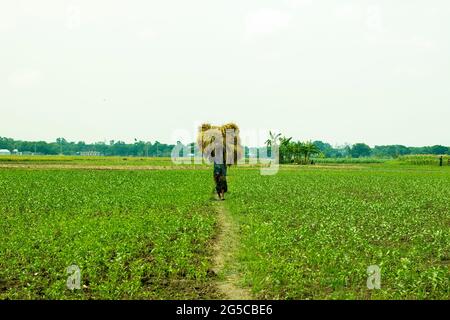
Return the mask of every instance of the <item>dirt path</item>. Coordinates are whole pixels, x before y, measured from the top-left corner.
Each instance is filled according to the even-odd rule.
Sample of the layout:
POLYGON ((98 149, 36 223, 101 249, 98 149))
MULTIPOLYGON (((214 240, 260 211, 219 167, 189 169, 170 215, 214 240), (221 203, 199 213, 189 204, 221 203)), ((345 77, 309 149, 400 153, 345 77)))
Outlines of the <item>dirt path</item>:
POLYGON ((218 275, 217 286, 219 291, 224 298, 230 300, 248 300, 252 299, 251 292, 240 285, 241 279, 235 260, 235 255, 238 248, 239 242, 238 227, 233 223, 232 218, 229 212, 221 201, 217 201, 216 206, 218 215, 217 217, 219 230, 214 247, 214 264, 213 271, 218 275))

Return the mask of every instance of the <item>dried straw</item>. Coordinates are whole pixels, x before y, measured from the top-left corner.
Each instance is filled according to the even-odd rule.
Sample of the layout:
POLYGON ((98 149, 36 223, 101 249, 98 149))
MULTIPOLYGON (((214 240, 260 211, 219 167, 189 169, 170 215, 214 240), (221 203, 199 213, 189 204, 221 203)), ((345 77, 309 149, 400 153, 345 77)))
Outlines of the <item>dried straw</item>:
POLYGON ((223 162, 229 166, 235 164, 243 157, 243 149, 239 135, 239 128, 235 123, 230 123, 220 126, 215 126, 207 123, 200 125, 197 139, 197 143, 199 146, 204 158, 211 162, 216 158, 217 161, 220 157, 215 157, 216 150, 218 153, 221 149, 223 153, 223 162))

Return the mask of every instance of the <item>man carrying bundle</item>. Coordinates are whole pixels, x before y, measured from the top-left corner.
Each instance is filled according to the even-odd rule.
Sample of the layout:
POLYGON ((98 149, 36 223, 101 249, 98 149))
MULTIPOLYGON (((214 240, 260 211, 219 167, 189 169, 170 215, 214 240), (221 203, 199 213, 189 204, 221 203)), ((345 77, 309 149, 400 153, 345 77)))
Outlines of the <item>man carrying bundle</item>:
POLYGON ((218 194, 219 200, 224 200, 224 195, 228 190, 227 182, 226 178, 227 174, 227 167, 237 163, 237 161, 243 156, 243 149, 240 142, 239 133, 239 128, 234 124, 230 123, 223 126, 213 126, 209 124, 204 124, 200 127, 197 142, 202 152, 203 157, 213 163, 213 175, 216 187, 215 190, 218 194))

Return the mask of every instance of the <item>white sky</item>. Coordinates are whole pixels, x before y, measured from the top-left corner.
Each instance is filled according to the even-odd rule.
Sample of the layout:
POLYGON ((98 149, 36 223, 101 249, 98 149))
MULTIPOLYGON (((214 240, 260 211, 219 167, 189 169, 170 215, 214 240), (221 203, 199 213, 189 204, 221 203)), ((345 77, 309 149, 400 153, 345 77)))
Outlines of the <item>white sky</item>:
POLYGON ((195 125, 203 121, 217 123, 233 121, 245 130, 263 130, 271 128, 300 140, 319 139, 335 144, 365 142, 370 145, 401 144, 413 146, 439 144, 450 145, 450 2, 446 0, 248 0, 173 0, 157 1, 41 0, 37 1, 0 0, 0 135, 20 139, 53 141, 61 135, 69 140, 92 142, 114 139, 130 142, 135 139, 169 142, 184 138, 173 132, 187 131, 193 137, 195 125))

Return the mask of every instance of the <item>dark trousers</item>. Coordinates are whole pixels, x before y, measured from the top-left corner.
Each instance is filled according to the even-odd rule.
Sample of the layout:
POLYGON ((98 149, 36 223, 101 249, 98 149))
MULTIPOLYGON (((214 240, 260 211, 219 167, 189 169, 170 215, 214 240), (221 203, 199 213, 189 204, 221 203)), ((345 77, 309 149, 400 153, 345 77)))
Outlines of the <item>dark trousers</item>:
POLYGON ((217 193, 227 192, 227 183, 226 176, 219 174, 215 174, 214 177, 216 188, 217 193))

